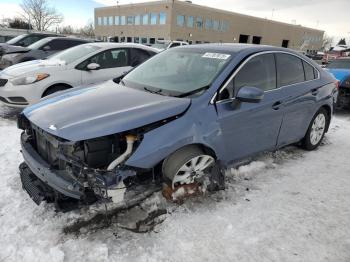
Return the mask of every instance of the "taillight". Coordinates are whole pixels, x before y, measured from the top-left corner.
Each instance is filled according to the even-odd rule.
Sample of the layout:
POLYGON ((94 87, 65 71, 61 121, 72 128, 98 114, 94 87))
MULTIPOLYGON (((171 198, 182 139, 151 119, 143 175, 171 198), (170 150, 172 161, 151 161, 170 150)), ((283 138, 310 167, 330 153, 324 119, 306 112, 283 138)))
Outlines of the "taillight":
POLYGON ((337 80, 335 83, 335 86, 338 91, 339 89, 340 81, 337 80))

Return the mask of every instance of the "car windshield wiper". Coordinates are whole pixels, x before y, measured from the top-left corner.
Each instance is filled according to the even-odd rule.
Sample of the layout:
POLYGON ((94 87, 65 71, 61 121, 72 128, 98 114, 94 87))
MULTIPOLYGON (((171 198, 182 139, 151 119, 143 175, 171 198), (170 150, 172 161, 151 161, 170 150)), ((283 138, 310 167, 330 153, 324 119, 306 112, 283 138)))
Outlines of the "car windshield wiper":
POLYGON ((164 91, 161 89, 153 90, 146 87, 144 87, 145 92, 146 91, 154 94, 164 95, 166 94, 161 93, 164 91))
POLYGON ((207 90, 210 86, 211 85, 209 85, 202 87, 185 93, 183 93, 182 94, 175 96, 180 98, 182 97, 186 97, 197 93, 203 91, 207 90))

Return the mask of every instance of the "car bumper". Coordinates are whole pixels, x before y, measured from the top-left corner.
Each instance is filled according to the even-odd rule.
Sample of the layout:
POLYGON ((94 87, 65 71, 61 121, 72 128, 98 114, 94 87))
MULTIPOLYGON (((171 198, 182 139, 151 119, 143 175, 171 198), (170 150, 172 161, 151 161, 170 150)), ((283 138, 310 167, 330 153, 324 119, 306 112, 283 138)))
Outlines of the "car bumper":
POLYGON ((9 81, 4 85, 5 86, 0 87, 0 101, 8 106, 13 107, 20 108, 24 108, 29 105, 33 104, 39 101, 41 97, 40 89, 41 90, 42 89, 39 83, 18 86, 14 85, 9 81))
POLYGON ((56 191, 66 196, 76 199, 80 200, 84 197, 83 188, 77 184, 75 180, 71 179, 71 180, 66 179, 59 175, 52 169, 48 163, 46 163, 34 149, 30 143, 26 142, 25 134, 21 134, 21 143, 22 153, 23 157, 31 172, 39 179, 47 185, 56 191))

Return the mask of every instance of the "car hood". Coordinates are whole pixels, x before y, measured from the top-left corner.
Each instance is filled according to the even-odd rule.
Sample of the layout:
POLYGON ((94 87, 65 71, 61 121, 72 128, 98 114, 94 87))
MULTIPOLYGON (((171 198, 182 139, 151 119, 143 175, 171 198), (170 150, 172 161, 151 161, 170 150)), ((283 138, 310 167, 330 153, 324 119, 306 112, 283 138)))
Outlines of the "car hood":
POLYGON ((336 79, 341 82, 345 80, 346 78, 350 76, 350 69, 326 69, 332 74, 333 74, 336 79))
POLYGON ((47 69, 59 68, 63 68, 65 65, 65 61, 47 59, 49 60, 34 60, 17 64, 11 66, 2 71, 3 74, 12 77, 16 77, 30 72, 46 70, 47 69))
POLYGON ((1 52, 3 54, 18 53, 22 53, 30 51, 31 49, 19 46, 4 44, 3 43, 0 47, 2 49, 1 52))
POLYGON ((185 98, 176 98, 154 94, 138 90, 115 84, 112 80, 88 88, 84 88, 76 90, 51 98, 42 101, 25 109, 23 113, 33 124, 53 135, 72 141, 79 141, 113 134, 144 126, 183 113, 189 106, 192 100, 185 98))

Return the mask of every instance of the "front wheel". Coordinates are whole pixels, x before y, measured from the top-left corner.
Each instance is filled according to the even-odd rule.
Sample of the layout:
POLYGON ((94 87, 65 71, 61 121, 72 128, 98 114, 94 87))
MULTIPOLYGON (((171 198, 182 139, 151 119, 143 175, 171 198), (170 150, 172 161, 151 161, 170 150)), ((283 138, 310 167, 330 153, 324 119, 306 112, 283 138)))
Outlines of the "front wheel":
POLYGON ((169 183, 173 189, 177 187, 182 185, 191 184, 205 177, 208 173, 209 168, 213 166, 215 162, 214 158, 206 153, 200 148, 196 146, 188 146, 177 151, 170 156, 164 161, 163 166, 163 175, 169 183))
POLYGON ((303 140, 303 147, 307 150, 313 150, 317 148, 323 140, 329 120, 328 112, 323 108, 321 108, 315 115, 312 120, 310 124, 307 132, 303 140))

